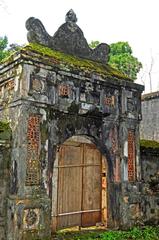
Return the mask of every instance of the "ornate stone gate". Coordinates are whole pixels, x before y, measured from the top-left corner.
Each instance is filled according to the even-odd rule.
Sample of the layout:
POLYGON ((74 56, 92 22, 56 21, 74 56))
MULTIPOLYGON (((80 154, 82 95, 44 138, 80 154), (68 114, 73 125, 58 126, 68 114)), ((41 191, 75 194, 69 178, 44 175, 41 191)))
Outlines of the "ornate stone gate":
POLYGON ((107 224, 109 228, 118 227, 122 225, 126 227, 132 226, 136 220, 130 216, 127 221, 124 214, 128 214, 129 208, 123 211, 124 201, 122 197, 122 184, 126 183, 130 184, 140 180, 139 135, 139 124, 141 117, 140 100, 143 87, 134 83, 126 76, 107 65, 109 48, 108 44, 102 44, 93 50, 89 48, 88 44, 76 22, 76 17, 72 10, 66 16, 66 21, 58 30, 53 37, 48 34, 40 21, 34 18, 27 19, 26 25, 30 44, 17 52, 0 66, 0 89, 1 95, 0 118, 9 122, 12 130, 12 145, 11 164, 10 189, 7 206, 8 211, 7 236, 9 240, 28 239, 32 237, 50 237, 52 228, 51 213, 54 206, 53 196, 56 176, 55 166, 56 154, 60 145, 73 136, 87 136, 100 152, 107 159, 108 177, 108 186, 107 207, 108 215, 107 224))

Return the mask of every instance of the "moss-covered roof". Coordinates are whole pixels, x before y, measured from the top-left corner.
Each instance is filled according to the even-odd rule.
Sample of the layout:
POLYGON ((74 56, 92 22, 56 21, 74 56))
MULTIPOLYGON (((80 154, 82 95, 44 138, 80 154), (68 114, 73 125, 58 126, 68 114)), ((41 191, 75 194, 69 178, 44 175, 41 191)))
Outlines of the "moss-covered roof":
MULTIPOLYGON (((80 71, 93 72, 105 77, 110 77, 116 79, 120 79, 130 81, 134 81, 119 71, 111 67, 107 64, 104 64, 89 60, 81 58, 80 58, 70 55, 65 54, 58 51, 53 50, 47 47, 35 43, 31 43, 20 49, 21 52, 25 52, 30 51, 40 55, 41 56, 45 58, 52 58, 57 64, 70 69, 76 69, 80 71)), ((9 57, 8 59, 5 59, 1 62, 10 61, 9 57)), ((13 58, 13 56, 10 56, 10 58, 13 58)))
POLYGON ((82 70, 93 71, 103 75, 116 77, 117 78, 121 78, 127 80, 132 81, 130 78, 119 71, 111 67, 107 64, 104 64, 89 60, 77 57, 59 52, 38 44, 29 44, 24 48, 35 51, 45 56, 51 57, 55 59, 61 63, 65 63, 69 66, 78 68, 82 70))
POLYGON ((149 140, 141 139, 140 142, 140 147, 147 148, 155 149, 159 149, 159 142, 153 140, 149 140))

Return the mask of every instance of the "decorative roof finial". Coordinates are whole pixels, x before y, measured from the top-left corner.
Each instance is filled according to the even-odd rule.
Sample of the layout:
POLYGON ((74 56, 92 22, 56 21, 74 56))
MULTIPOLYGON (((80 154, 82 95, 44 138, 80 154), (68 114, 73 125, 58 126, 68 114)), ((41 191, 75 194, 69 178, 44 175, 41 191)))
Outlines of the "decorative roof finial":
POLYGON ((33 17, 29 18, 26 22, 26 27, 28 31, 27 36, 29 42, 38 43, 48 47, 55 50, 60 51, 64 53, 73 55, 75 56, 84 58, 104 63, 108 62, 109 47, 107 44, 103 43, 99 44, 95 49, 91 49, 88 44, 86 40, 82 31, 76 23, 77 19, 76 15, 72 9, 67 13, 65 18, 66 22, 60 26, 53 36, 50 36, 45 29, 45 28, 40 20, 33 17))
POLYGON ((71 8, 67 13, 65 17, 65 21, 67 22, 71 22, 76 23, 77 22, 77 18, 75 13, 71 8))

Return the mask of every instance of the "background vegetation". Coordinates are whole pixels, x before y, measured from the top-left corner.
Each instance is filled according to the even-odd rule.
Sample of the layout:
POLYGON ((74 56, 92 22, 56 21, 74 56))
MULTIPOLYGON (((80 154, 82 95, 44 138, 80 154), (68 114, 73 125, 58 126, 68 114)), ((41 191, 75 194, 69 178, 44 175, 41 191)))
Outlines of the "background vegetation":
MULTIPOLYGON (((130 46, 128 42, 116 42, 118 43, 113 43, 109 45, 110 47, 109 59, 108 64, 114 68, 120 71, 129 77, 134 80, 137 78, 137 75, 142 67, 142 64, 143 63, 139 62, 137 58, 133 56, 132 52, 132 48, 130 46)), ((95 48, 101 42, 97 41, 92 41, 89 46, 92 48, 95 48)))
POLYGON ((70 240, 94 240, 92 239, 101 240, 159 240, 159 227, 154 227, 148 226, 150 227, 145 227, 141 228, 135 227, 128 231, 102 231, 104 232, 98 231, 83 231, 74 233, 64 232, 63 231, 58 233, 56 237, 52 239, 61 240, 65 239, 70 240))
POLYGON ((18 50, 20 47, 18 44, 11 44, 9 45, 7 36, 3 36, 5 37, 0 37, 0 61, 5 58, 6 58, 11 55, 14 51, 18 50))

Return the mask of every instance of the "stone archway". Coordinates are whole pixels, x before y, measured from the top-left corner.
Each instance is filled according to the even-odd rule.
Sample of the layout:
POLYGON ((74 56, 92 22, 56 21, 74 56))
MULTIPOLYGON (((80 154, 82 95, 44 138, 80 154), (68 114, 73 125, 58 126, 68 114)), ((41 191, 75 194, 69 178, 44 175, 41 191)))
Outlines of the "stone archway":
POLYGON ((59 148, 57 154, 53 172, 52 217, 53 231, 64 228, 75 226, 84 227, 93 226, 98 224, 107 225, 107 168, 105 158, 96 147, 88 138, 81 136, 74 136, 65 141, 59 148))

